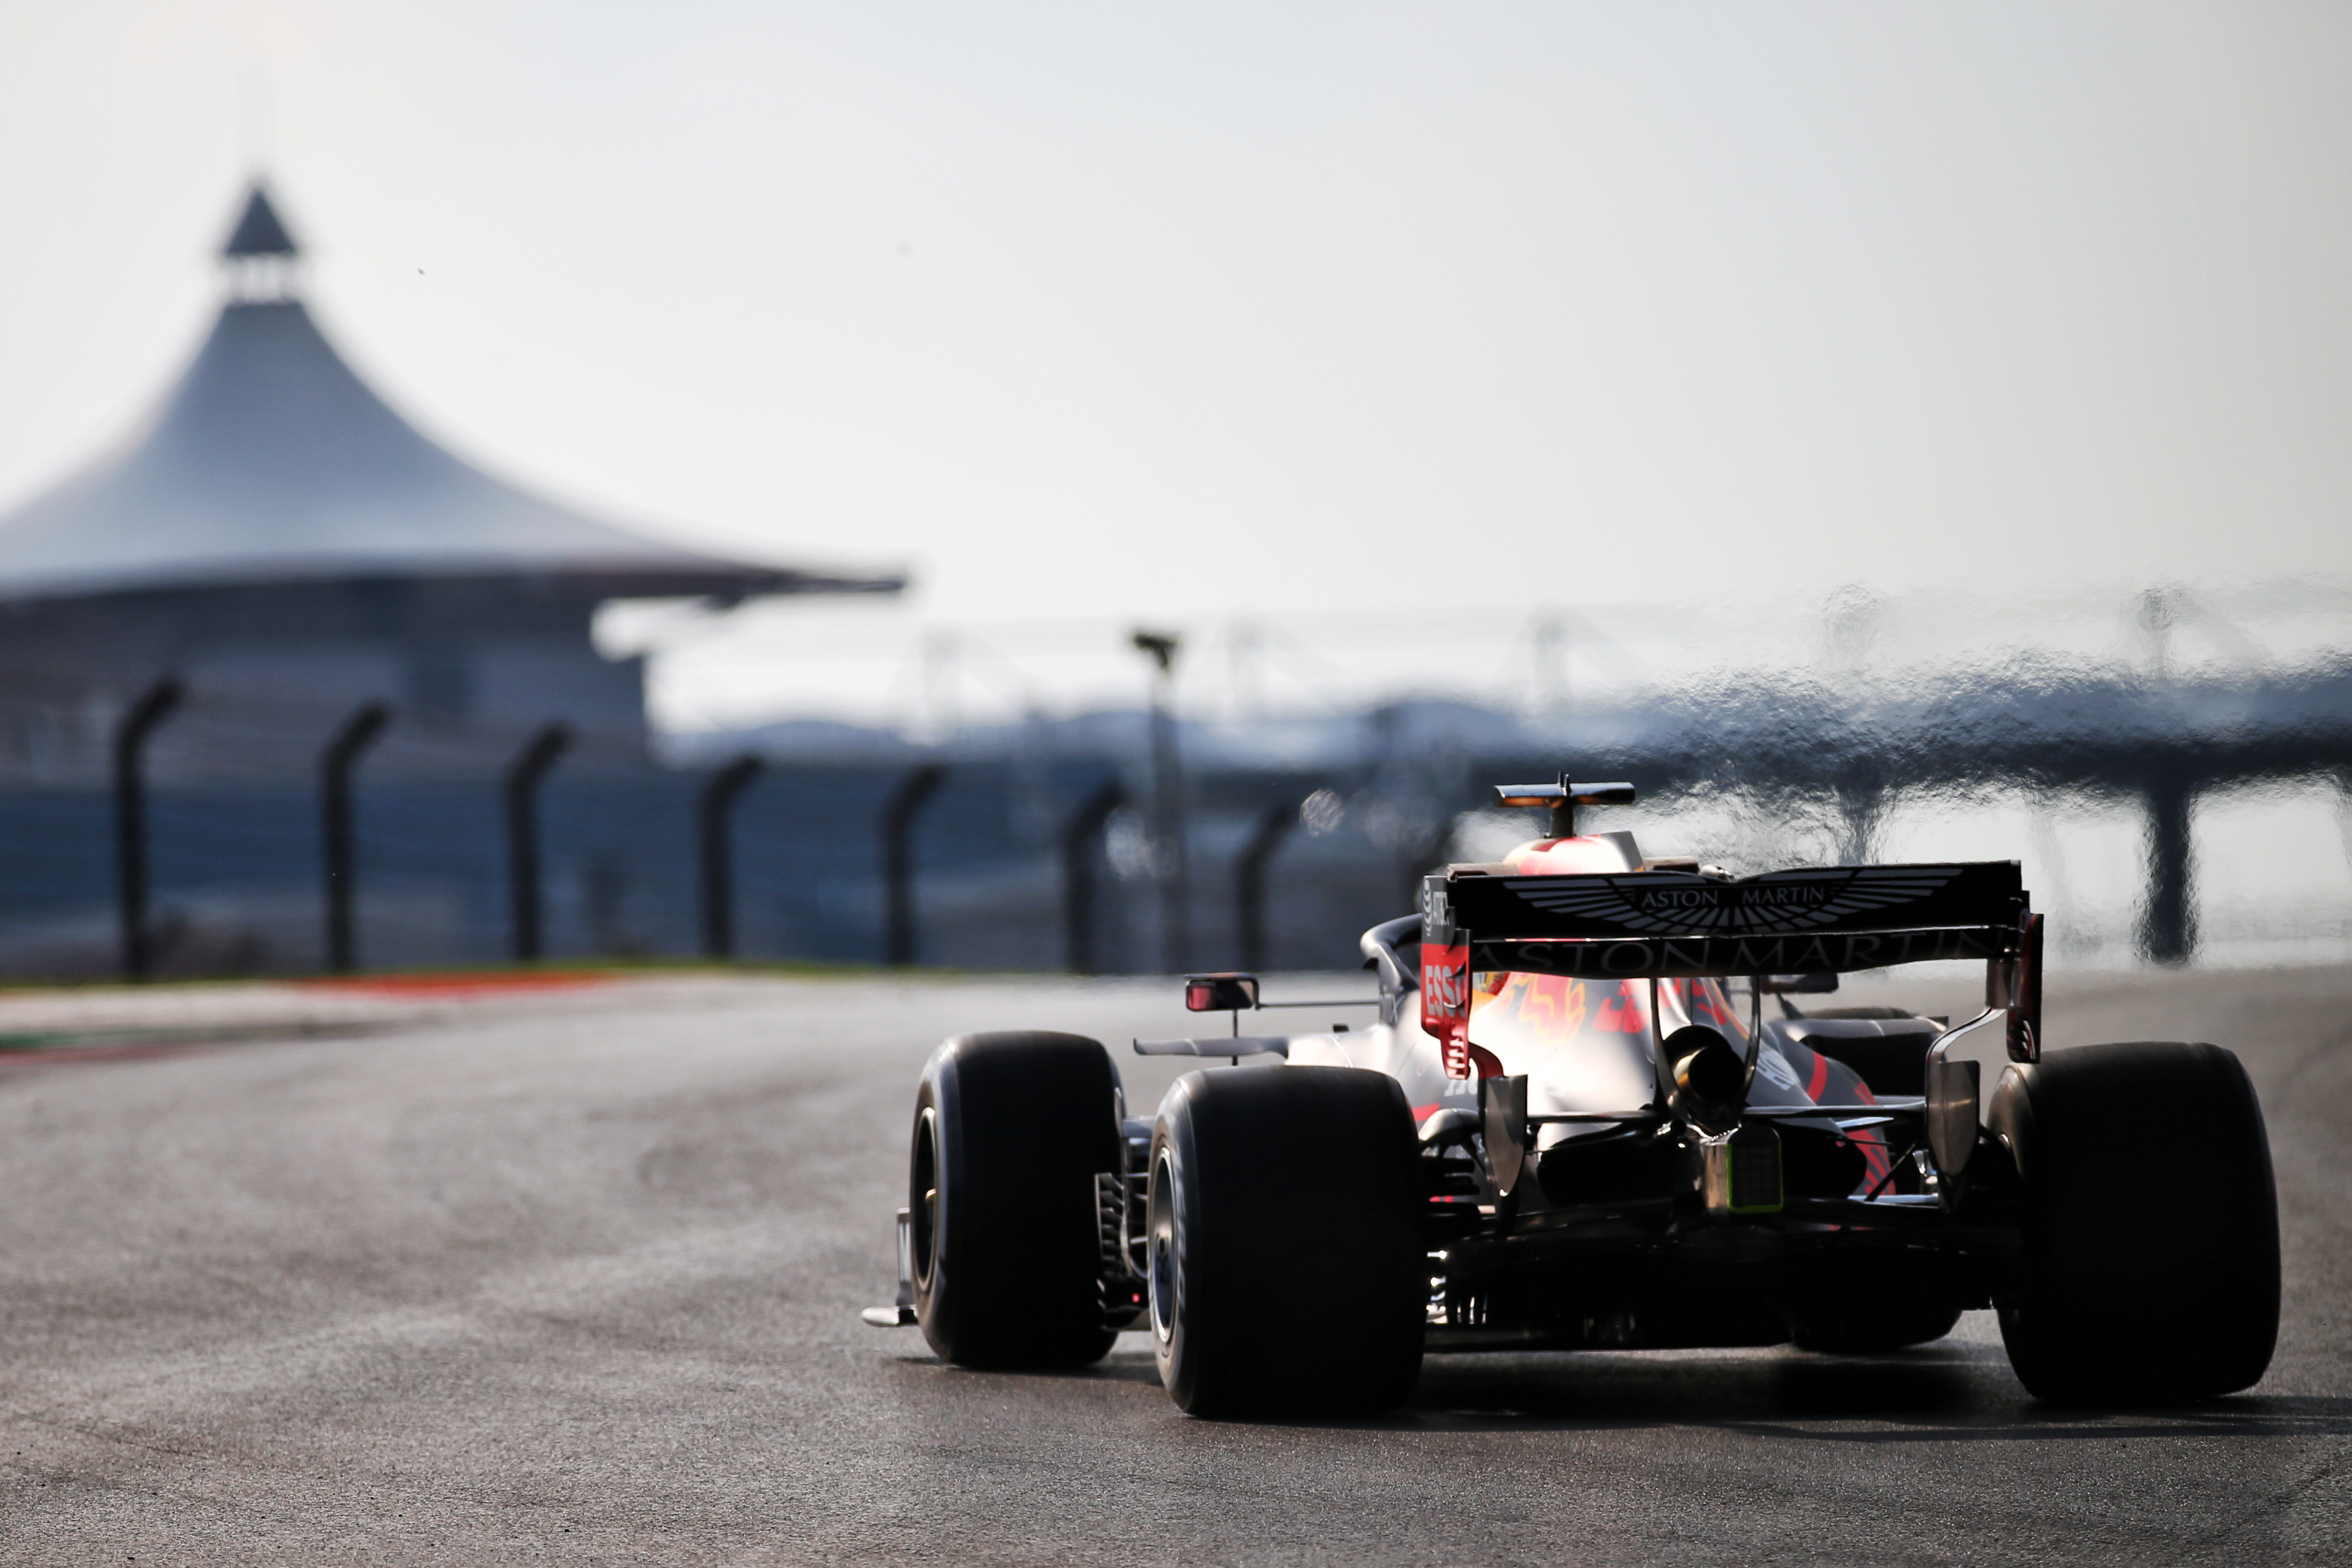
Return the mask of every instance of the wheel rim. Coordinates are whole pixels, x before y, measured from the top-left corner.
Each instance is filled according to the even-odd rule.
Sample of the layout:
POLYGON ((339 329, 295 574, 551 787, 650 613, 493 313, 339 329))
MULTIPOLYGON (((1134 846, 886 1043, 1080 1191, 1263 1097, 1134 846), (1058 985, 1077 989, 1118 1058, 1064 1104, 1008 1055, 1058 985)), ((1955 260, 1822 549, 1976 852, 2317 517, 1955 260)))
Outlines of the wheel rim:
POLYGON ((1163 1149, 1155 1162, 1150 1188, 1148 1226, 1149 1284, 1153 1331, 1158 1341, 1165 1345, 1172 1337, 1176 1299, 1173 1176, 1171 1160, 1163 1149))
POLYGON ((918 1121, 911 1160, 909 1204, 912 1258, 917 1282, 928 1288, 934 1273, 938 1231, 938 1163, 936 1110, 926 1106, 918 1121))

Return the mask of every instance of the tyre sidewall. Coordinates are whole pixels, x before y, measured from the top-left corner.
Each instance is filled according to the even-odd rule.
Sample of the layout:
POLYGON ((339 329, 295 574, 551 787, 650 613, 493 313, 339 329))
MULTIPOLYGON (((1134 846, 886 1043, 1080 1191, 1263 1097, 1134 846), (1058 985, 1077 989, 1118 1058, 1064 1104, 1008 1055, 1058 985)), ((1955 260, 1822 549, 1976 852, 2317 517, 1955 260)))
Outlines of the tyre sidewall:
POLYGON ((1156 1120, 1148 1174, 1147 1225, 1148 1321, 1153 1332, 1156 1364, 1164 1388, 1181 1409, 1204 1414, 1197 1358, 1191 1353, 1192 1321, 1201 1306, 1197 1275, 1191 1251, 1196 1229, 1194 1212, 1202 1201, 1192 1180, 1196 1164, 1188 1080, 1201 1075, 1190 1073, 1171 1089, 1156 1120))
POLYGON ((925 1339, 943 1359, 957 1360, 955 1265, 945 1241, 952 1232, 951 1205, 960 1183, 954 1178, 961 1141, 954 1135, 955 1075, 950 1062, 942 1072, 927 1071, 919 1088, 909 1154, 908 1205, 916 1233, 912 1238, 915 1307, 925 1339))

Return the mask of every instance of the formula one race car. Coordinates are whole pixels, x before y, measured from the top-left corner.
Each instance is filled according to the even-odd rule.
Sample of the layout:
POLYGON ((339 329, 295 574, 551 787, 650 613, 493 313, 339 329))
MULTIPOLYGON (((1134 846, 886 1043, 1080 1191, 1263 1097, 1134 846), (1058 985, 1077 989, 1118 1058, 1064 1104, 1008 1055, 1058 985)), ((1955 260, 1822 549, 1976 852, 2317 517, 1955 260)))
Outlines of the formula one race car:
POLYGON ((1826 867, 1738 879, 1692 861, 1645 861, 1629 833, 1576 834, 1577 806, 1632 802, 1632 786, 1562 781, 1499 789, 1503 805, 1549 807, 1551 832, 1496 864, 1455 865, 1424 881, 1422 911, 1365 932, 1361 951, 1381 979, 1376 1027, 1306 1036, 1242 1035, 1238 1015, 1265 1005, 1251 975, 1188 976, 1186 1006, 1234 1014, 1230 1037, 1135 1042, 1138 1052, 1230 1059, 1178 1079, 1150 1121, 1127 1119, 1118 1073, 1102 1045, 1074 1035, 997 1032, 949 1040, 929 1059, 915 1102, 908 1207, 898 1215, 899 1300, 866 1321, 917 1325, 944 1359, 982 1366, 1076 1365, 1102 1358, 1121 1329, 1149 1328, 1171 1396, 1193 1414, 1379 1413, 1406 1399, 1426 1352, 1795 1344, 1825 1352, 1874 1352, 1938 1339, 1966 1309, 1995 1306, 2012 1367, 2032 1394, 2058 1401, 2139 1401, 2208 1398, 2252 1385, 2271 1359, 2281 1300, 2275 1196, 2261 1108, 2238 1058, 2214 1045, 2136 1042, 2042 1052, 2041 932, 2014 862, 1826 867), (1801 1013, 1787 997, 1831 990, 1843 973, 1954 958, 1985 962, 1986 1010, 1958 1026, 1881 1006, 1801 1013))

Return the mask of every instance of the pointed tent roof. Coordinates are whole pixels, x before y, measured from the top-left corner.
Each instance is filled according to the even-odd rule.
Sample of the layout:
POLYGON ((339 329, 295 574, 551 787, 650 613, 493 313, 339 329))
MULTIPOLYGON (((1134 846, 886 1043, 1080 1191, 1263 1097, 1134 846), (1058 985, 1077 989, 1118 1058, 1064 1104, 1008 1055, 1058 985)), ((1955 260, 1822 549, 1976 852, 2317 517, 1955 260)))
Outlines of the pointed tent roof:
POLYGON ((224 258, 268 255, 296 256, 299 250, 269 201, 264 185, 257 182, 252 187, 242 215, 220 253, 224 258))
MULTIPOLYGON (((509 486, 457 458, 406 423, 349 368, 297 300, 229 302, 194 361, 146 425, 112 455, 0 521, 0 600, 200 584, 353 577, 520 574, 578 579, 605 595, 897 591, 903 579, 847 577, 738 562, 657 542, 509 486)), ((225 252, 293 244, 257 185, 225 252)))

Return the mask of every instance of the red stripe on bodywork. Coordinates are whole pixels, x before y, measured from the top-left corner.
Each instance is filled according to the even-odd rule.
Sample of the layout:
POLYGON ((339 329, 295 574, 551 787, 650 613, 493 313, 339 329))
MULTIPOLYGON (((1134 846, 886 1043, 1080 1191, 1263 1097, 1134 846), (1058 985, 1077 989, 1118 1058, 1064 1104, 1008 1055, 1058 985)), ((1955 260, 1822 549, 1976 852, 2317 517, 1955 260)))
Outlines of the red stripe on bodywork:
POLYGON ((1870 1185, 1874 1186, 1886 1178, 1893 1167, 1886 1147, 1874 1130, 1859 1130, 1851 1136, 1864 1155, 1870 1185))
MULTIPOLYGON (((1893 1169, 1893 1163, 1885 1141, 1876 1129, 1858 1130, 1853 1135, 1856 1142, 1863 1148, 1874 1184, 1886 1176, 1893 1169)), ((1876 1105, 1876 1098, 1866 1083, 1857 1075, 1854 1088, 1861 1104, 1876 1105)))

